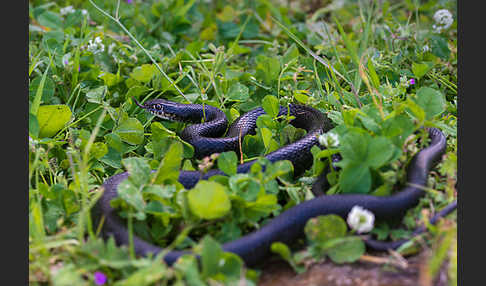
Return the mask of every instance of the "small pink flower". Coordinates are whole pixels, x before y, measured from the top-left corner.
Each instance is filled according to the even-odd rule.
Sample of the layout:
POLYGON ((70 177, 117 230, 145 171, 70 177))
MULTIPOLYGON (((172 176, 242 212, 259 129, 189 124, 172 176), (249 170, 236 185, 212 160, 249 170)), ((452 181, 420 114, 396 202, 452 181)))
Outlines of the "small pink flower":
POLYGON ((96 285, 102 285, 106 283, 107 282, 107 278, 105 274, 101 272, 98 271, 94 273, 94 281, 96 285))
POLYGON ((412 79, 409 80, 409 84, 412 85, 413 85, 417 82, 414 81, 416 80, 412 78, 412 79))

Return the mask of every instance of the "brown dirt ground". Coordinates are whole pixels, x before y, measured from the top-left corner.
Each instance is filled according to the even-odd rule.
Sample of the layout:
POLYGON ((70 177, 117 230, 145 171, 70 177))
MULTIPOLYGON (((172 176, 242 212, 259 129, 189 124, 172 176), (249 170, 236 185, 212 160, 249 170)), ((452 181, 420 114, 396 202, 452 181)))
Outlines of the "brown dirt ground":
POLYGON ((261 273, 258 285, 263 286, 351 286, 406 286, 410 285, 439 286, 448 286, 447 275, 444 266, 433 281, 427 282, 421 270, 425 258, 425 254, 408 257, 406 268, 393 267, 393 266, 368 262, 358 262, 350 264, 335 264, 329 260, 315 263, 307 267, 307 271, 301 274, 295 273, 291 267, 285 262, 274 257, 260 267, 261 273))

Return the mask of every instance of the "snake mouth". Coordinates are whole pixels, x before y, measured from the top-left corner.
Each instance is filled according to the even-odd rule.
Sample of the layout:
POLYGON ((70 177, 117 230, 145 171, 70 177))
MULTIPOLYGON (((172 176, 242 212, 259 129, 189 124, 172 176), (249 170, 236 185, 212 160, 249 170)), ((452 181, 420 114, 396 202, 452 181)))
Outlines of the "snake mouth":
POLYGON ((151 114, 154 115, 159 118, 172 121, 176 121, 183 122, 184 120, 176 115, 171 113, 167 113, 162 110, 145 109, 151 114))

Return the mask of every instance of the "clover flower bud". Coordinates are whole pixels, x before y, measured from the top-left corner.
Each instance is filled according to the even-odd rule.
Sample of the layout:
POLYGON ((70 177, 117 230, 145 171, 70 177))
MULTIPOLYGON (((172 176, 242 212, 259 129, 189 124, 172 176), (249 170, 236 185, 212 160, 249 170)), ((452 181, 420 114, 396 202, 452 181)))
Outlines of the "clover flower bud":
POLYGON ((335 133, 329 132, 327 133, 326 133, 319 135, 318 140, 321 145, 326 147, 329 148, 334 148, 338 146, 339 146, 339 138, 337 134, 335 133))
POLYGON ((354 206, 349 213, 347 218, 347 222, 350 227, 358 233, 365 233, 373 230, 375 217, 373 213, 359 206, 354 206))
POLYGON ((433 17, 434 20, 436 24, 433 25, 433 29, 438 33, 450 27, 454 21, 452 15, 450 11, 446 9, 442 9, 437 11, 436 11, 433 17))

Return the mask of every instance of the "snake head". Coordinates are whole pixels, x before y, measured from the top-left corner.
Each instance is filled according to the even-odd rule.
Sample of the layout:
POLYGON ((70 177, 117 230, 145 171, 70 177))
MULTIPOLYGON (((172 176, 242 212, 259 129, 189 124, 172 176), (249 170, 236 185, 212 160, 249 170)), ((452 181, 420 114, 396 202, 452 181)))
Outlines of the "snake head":
POLYGON ((160 118, 173 121, 185 121, 183 117, 179 116, 177 109, 173 108, 178 104, 174 102, 169 101, 162 99, 156 99, 150 100, 146 102, 142 105, 134 98, 133 99, 137 106, 141 107, 148 112, 160 118))

